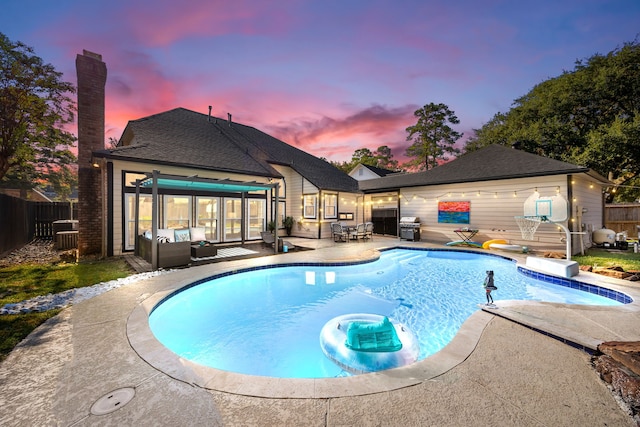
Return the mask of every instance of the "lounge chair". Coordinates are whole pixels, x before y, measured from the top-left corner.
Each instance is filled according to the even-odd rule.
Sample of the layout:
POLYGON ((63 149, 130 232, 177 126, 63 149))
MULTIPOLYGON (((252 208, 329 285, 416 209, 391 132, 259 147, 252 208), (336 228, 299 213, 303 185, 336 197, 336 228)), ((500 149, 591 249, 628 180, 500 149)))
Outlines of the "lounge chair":
POLYGON ((373 232, 373 228, 374 226, 373 222, 366 222, 365 225, 365 239, 369 239, 370 238, 372 239, 373 232))
POLYGON ((355 230, 353 230, 350 234, 350 236, 351 240, 359 240, 360 238, 364 239, 366 235, 365 226, 364 222, 359 224, 357 224, 355 230))
POLYGON ((341 224, 337 223, 331 223, 331 228, 332 236, 335 242, 341 241, 345 241, 346 242, 348 238, 348 234, 346 230, 343 228, 341 224))

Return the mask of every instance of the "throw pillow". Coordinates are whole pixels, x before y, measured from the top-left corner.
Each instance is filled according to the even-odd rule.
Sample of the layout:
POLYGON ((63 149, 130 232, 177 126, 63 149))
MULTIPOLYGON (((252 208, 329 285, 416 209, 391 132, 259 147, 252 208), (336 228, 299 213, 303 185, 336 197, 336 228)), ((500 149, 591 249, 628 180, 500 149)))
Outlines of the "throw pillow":
POLYGON ((180 230, 175 230, 175 241, 178 242, 190 241, 190 230, 188 229, 178 229, 180 230))
POLYGON ((190 227, 191 240, 192 242, 203 241, 207 240, 206 238, 205 227, 192 227, 191 229, 190 227))
MULTIPOLYGON (((175 241, 174 234, 174 230, 172 229, 159 229, 158 228, 157 233, 158 238, 162 237, 167 239, 167 242, 173 242, 175 241)), ((160 241, 159 238, 158 241, 160 241)))

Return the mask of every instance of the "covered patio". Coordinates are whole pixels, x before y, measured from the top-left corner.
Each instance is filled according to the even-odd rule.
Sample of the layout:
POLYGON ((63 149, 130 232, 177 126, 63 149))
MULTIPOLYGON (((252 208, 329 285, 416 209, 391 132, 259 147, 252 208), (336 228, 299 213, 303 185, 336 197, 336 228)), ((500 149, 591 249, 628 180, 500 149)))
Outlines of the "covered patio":
MULTIPOLYGON (((144 257, 150 259, 151 269, 156 271, 159 267, 159 245, 170 245, 174 243, 159 243, 159 189, 166 189, 184 191, 196 191, 204 194, 216 192, 241 194, 240 247, 245 245, 246 228, 247 224, 246 217, 246 199, 248 193, 265 191, 269 200, 268 193, 273 190, 274 196, 273 210, 271 214, 271 218, 278 218, 279 192, 279 182, 260 183, 255 181, 248 182, 226 179, 201 178, 196 175, 186 177, 161 173, 156 169, 144 179, 136 180, 135 207, 135 255, 141 255, 142 251, 139 242, 140 228, 139 224, 140 220, 139 210, 140 190, 144 188, 151 189, 152 202, 150 256, 144 257)), ((274 237, 273 253, 277 254, 279 250, 277 231, 274 237)))

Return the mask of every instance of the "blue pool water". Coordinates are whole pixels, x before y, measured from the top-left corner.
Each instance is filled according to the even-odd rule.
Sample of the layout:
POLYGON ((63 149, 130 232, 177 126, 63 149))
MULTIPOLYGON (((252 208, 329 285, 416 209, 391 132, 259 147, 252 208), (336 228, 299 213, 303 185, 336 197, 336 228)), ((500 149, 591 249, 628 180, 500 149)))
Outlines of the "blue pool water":
POLYGON ((464 321, 486 301, 483 283, 487 270, 493 270, 498 290, 493 292, 494 300, 532 300, 574 304, 617 305, 622 304, 612 299, 530 278, 518 272, 514 262, 502 257, 460 251, 396 249, 382 252, 379 260, 355 265, 323 266, 319 265, 275 267, 228 275, 203 282, 179 291, 156 306, 149 318, 151 330, 159 341, 181 357, 206 366, 244 374, 288 378, 321 378, 347 375, 324 356, 319 344, 319 333, 325 323, 336 316, 352 313, 368 313, 385 315, 408 326, 418 337, 420 344, 419 361, 437 352, 451 341, 464 321))

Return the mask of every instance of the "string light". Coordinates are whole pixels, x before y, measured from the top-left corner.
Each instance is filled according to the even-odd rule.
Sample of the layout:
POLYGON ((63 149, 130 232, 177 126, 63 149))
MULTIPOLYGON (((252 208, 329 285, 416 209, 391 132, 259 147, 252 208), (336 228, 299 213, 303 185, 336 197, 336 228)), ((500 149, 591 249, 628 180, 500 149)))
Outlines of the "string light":
MULTIPOLYGON (((405 195, 401 194, 397 196, 399 200, 404 199, 406 205, 409 201, 421 199, 426 203, 430 198, 426 196, 418 193, 417 194, 405 195)), ((459 193, 449 191, 449 192, 438 195, 433 198, 437 203, 444 197, 452 198, 457 194, 461 197, 468 197, 467 191, 462 191, 459 193)), ((511 193, 513 197, 518 197, 518 192, 532 191, 537 194, 539 194, 539 187, 530 187, 528 188, 523 188, 515 190, 511 193)), ((543 187, 546 188, 555 188, 557 193, 560 193, 562 187, 558 186, 543 187)), ((363 202, 363 206, 374 205, 376 201, 371 201, 369 202, 363 202)), ((485 191, 477 190, 475 195, 480 198, 485 191)), ((497 192, 493 192, 493 197, 497 199, 502 192, 497 192)), ((594 183, 590 183, 590 189, 595 187, 594 183)), ((381 199, 377 199, 378 204, 383 203, 381 199)), ((609 191, 615 192, 616 188, 613 188, 609 191)), ((392 202, 392 196, 387 199, 392 202)), ((491 192, 487 192, 485 193, 491 194, 491 192)))

